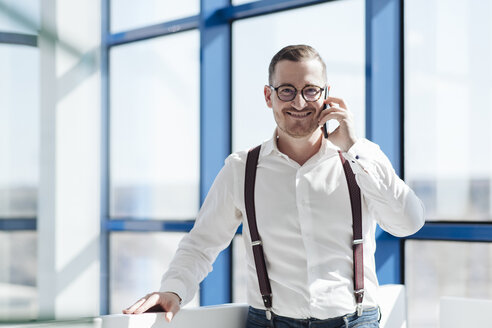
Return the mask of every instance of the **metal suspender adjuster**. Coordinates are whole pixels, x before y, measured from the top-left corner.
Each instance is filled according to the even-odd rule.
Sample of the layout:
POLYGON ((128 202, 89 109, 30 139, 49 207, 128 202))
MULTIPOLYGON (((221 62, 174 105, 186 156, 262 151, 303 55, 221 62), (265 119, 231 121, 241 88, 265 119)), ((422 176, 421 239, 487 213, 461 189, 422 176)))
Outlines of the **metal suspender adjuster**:
POLYGON ((354 293, 356 299, 357 307, 357 316, 361 316, 363 313, 362 301, 364 296, 364 289, 358 289, 360 290, 355 290, 354 293))
POLYGON ((357 239, 353 240, 353 245, 362 244, 363 243, 363 239, 357 239))
POLYGON ((262 245, 262 241, 260 240, 256 240, 258 241, 252 241, 252 246, 255 246, 262 245))

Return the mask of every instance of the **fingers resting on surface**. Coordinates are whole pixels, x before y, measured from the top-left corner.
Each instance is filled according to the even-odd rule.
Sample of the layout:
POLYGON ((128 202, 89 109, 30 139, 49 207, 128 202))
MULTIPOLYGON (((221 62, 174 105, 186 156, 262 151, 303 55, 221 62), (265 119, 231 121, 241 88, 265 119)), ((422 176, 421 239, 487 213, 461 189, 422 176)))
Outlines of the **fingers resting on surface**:
POLYGON ((159 307, 161 311, 168 312, 165 314, 165 318, 169 323, 172 319, 180 309, 180 303, 181 299, 177 294, 170 292, 155 292, 145 296, 126 309, 122 310, 124 314, 140 314, 145 312, 149 310, 155 312, 159 307))

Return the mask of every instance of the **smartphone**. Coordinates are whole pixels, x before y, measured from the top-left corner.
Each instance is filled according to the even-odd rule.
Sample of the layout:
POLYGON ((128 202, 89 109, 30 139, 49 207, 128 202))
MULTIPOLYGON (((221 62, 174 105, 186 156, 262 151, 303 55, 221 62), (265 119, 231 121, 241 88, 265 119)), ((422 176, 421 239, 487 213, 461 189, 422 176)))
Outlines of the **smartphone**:
MULTIPOLYGON (((324 123, 323 128, 324 138, 326 138, 326 140, 329 136, 327 124, 327 123, 328 122, 324 123)), ((329 88, 326 86, 324 90, 324 99, 326 100, 328 97, 329 92, 329 88)), ((328 105, 326 104, 324 104, 323 110, 327 109, 328 107, 328 105)))

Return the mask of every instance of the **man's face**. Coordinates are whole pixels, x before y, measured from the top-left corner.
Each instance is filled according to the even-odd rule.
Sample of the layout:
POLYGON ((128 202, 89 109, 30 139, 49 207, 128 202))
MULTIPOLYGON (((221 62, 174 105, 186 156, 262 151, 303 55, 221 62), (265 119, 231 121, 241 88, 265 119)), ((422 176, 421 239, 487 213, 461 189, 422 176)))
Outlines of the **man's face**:
POLYGON ((273 85, 275 88, 279 86, 288 84, 294 86, 298 90, 295 98, 291 101, 283 101, 278 98, 276 91, 265 85, 264 91, 265 99, 268 107, 272 108, 275 120, 279 129, 291 137, 300 138, 310 136, 317 130, 320 113, 323 107, 323 93, 316 102, 308 102, 301 96, 301 91, 305 86, 310 85, 325 87, 326 82, 323 76, 323 71, 322 64, 317 60, 311 59, 309 60, 297 62, 286 60, 279 61, 276 65, 273 77, 273 85))

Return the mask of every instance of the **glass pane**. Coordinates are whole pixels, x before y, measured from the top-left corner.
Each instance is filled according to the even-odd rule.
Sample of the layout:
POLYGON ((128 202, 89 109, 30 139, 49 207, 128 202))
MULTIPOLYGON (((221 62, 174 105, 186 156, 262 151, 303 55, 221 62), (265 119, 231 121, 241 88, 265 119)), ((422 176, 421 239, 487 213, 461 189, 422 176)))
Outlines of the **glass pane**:
MULTIPOLYGON (((167 233, 163 232, 153 233, 143 233, 124 232, 120 233, 111 233, 110 238, 110 309, 111 313, 121 313, 122 309, 126 308, 143 296, 159 289, 162 276, 170 263, 177 249, 179 242, 185 234, 183 233, 167 233)), ((194 307, 199 306, 199 292, 192 301, 184 307, 194 307)))
POLYGON ((252 2, 256 2, 260 0, 232 0, 232 4, 234 5, 238 5, 252 2))
POLYGON ((491 219, 492 133, 492 27, 490 20, 492 13, 492 0, 476 1, 446 0, 415 0, 405 2, 405 177, 407 182, 416 192, 426 205, 428 220, 465 220, 484 221, 491 219))
POLYGON ((111 17, 111 32, 114 33, 126 30, 132 29, 176 19, 199 14, 200 4, 200 0, 181 0, 178 5, 175 1, 169 0, 142 0, 138 1, 128 0, 112 0, 110 5, 111 17))
POLYGON ((492 299, 492 244, 486 243, 452 242, 434 241, 405 241, 405 283, 407 288, 409 328, 439 327, 438 321, 439 313, 439 299, 444 296, 461 297, 484 299, 492 299))
POLYGON ((233 240, 233 303, 247 303, 247 272, 245 254, 245 247, 242 235, 236 235, 233 240))
POLYGON ((36 232, 8 232, 0 231, 0 321, 17 320, 29 320, 36 319, 38 310, 36 280, 37 270, 37 241, 36 232))
POLYGON ((271 137, 276 126, 270 109, 266 106, 263 94, 263 86, 268 83, 268 66, 272 57, 283 47, 290 44, 307 44, 316 48, 326 62, 328 79, 331 86, 330 95, 344 98, 349 105, 349 109, 354 113, 357 133, 361 137, 365 135, 365 11, 364 0, 346 0, 326 3, 299 9, 237 21, 233 25, 233 87, 233 150, 247 149, 271 137), (260 38, 257 36, 267 33, 267 37, 260 38))
POLYGON ((199 200, 199 37, 198 31, 192 31, 112 48, 110 55, 111 107, 111 217, 116 217, 188 219, 194 218, 198 210, 199 200))
POLYGON ((36 217, 37 201, 39 138, 39 50, 32 47, 0 44, 0 95, 0 218, 36 217))
POLYGON ((0 32, 8 32, 32 34, 37 34, 40 28, 40 0, 24 0, 20 1, 16 0, 0 0, 0 32))

